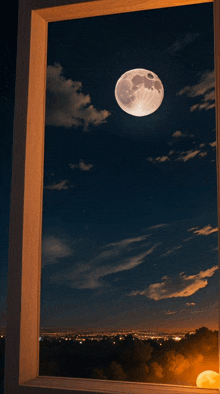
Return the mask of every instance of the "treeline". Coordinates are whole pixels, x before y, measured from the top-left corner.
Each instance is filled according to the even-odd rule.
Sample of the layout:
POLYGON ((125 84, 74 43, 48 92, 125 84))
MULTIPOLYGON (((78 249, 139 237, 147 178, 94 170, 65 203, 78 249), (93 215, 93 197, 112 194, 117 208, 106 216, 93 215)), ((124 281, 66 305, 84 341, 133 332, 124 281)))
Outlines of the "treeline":
MULTIPOLYGON (((211 331, 205 327, 197 329, 195 334, 187 334, 185 338, 179 341, 169 340, 162 342, 162 346, 157 341, 149 340, 144 341, 133 338, 130 334, 122 341, 118 335, 112 340, 107 338, 100 341, 101 342, 87 340, 81 344, 74 341, 40 341, 40 375, 98 379, 171 384, 190 385, 195 386, 197 376, 205 370, 211 370, 218 372, 218 331, 211 331)), ((5 340, 0 337, 0 388, 4 378, 4 362, 5 340)))
POLYGON ((185 338, 179 341, 169 340, 163 342, 162 345, 155 341, 151 340, 141 341, 129 335, 123 340, 119 340, 119 336, 114 338, 114 342, 107 338, 99 342, 95 341, 87 340, 82 344, 72 341, 40 341, 40 375, 112 380, 157 383, 191 385, 195 386, 198 374, 205 370, 211 370, 218 372, 218 331, 210 331, 207 327, 203 327, 197 330, 195 334, 187 334, 185 338))

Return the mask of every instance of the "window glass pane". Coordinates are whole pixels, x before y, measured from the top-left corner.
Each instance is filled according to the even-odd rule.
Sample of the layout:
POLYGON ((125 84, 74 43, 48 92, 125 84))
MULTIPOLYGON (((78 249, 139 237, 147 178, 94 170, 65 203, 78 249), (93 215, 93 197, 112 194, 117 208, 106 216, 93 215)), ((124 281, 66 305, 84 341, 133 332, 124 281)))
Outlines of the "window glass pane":
POLYGON ((218 327, 218 273, 216 148, 213 3, 202 4, 50 23, 49 22, 43 210, 40 375, 47 375, 187 385, 216 385, 218 377, 217 331, 218 327), (198 383, 197 378, 200 372, 213 370, 198 383))

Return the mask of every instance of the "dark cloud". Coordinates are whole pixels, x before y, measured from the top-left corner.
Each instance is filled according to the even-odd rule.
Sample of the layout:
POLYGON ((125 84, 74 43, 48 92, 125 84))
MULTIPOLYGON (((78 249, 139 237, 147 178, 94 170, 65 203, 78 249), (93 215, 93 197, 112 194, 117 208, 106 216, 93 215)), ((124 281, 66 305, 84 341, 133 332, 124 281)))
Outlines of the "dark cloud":
POLYGON ((195 41, 197 37, 198 37, 202 34, 198 33, 187 33, 184 38, 180 39, 177 39, 174 44, 170 47, 168 49, 169 54, 174 54, 179 51, 181 50, 187 45, 195 41))
POLYGON ((55 63, 55 66, 47 66, 47 88, 46 111, 46 125, 59 126, 65 127, 67 128, 83 126, 85 131, 88 129, 89 124, 96 126, 102 123, 105 123, 107 118, 110 114, 110 112, 106 110, 99 111, 91 104, 91 99, 88 93, 87 96, 81 92, 82 87, 82 83, 78 81, 68 80, 62 76, 61 76, 63 68, 59 63, 55 63))
POLYGON ((190 107, 190 111, 192 112, 196 110, 200 110, 204 109, 207 110, 211 109, 215 107, 215 74, 214 70, 212 71, 206 71, 201 77, 200 81, 195 85, 190 86, 186 86, 177 93, 177 95, 182 95, 186 94, 188 97, 192 97, 193 98, 199 96, 201 96, 201 101, 195 104, 190 107))

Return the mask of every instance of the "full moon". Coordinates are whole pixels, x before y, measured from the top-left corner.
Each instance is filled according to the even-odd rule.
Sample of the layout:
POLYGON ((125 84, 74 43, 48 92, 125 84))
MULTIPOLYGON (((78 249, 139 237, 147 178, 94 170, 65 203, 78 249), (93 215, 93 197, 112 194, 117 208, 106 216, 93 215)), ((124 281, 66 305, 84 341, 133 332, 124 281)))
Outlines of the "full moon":
POLYGON ((219 378, 219 374, 213 371, 207 370, 198 375, 196 382, 197 387, 204 388, 219 388, 220 384, 219 378))
POLYGON ((121 109, 131 115, 139 117, 148 115, 154 112, 158 109, 162 102, 164 97, 164 90, 163 85, 161 81, 157 75, 153 72, 149 70, 136 68, 128 71, 123 74, 118 80, 115 87, 115 97, 117 102, 121 109))

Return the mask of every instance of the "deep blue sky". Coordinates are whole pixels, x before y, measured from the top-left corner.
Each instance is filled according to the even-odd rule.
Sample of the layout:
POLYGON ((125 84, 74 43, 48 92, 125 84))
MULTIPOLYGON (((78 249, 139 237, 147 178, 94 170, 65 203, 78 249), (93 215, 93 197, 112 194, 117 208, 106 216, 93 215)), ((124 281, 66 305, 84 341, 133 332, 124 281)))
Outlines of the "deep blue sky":
MULTIPOLYGON (((204 325, 217 330, 218 284, 216 157, 215 137, 213 19, 212 3, 52 23, 49 24, 48 41, 47 98, 46 114, 43 213, 42 280, 41 326, 84 328, 136 328, 166 330, 194 329, 204 325), (157 74, 164 86, 164 101, 155 113, 142 117, 130 116, 118 106, 114 94, 116 82, 123 73, 133 68, 144 68, 157 74)), ((7 237, 2 255, 3 262, 7 261, 7 237)), ((9 220, 9 204, 5 204, 5 219, 9 220)), ((5 289, 6 278, 4 270, 1 280, 5 289)), ((1 299, 3 309, 5 297, 1 299)))

